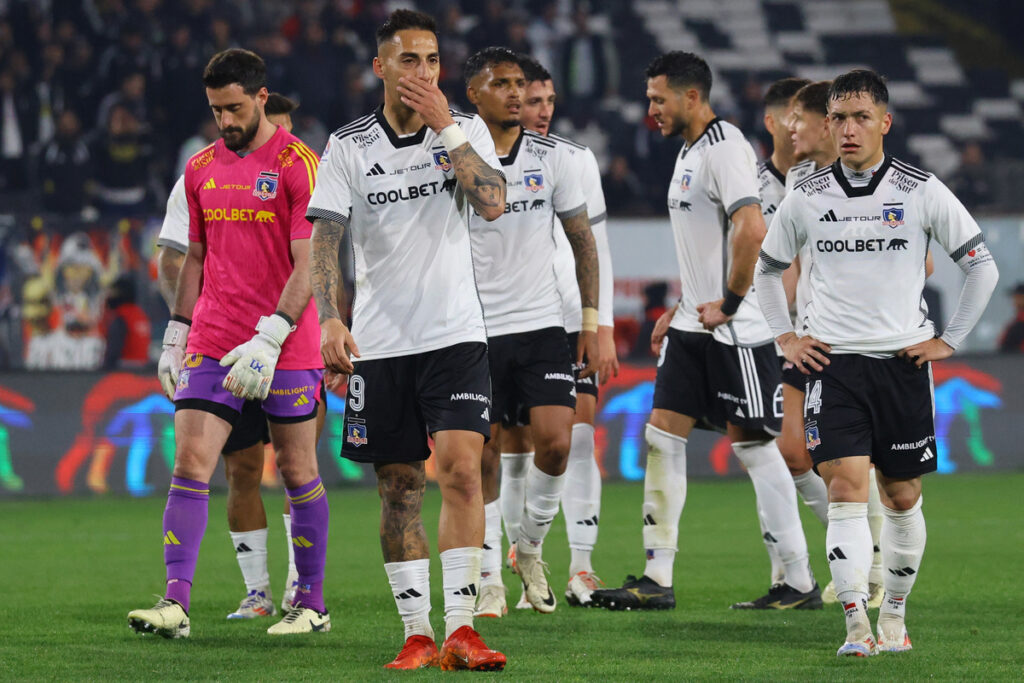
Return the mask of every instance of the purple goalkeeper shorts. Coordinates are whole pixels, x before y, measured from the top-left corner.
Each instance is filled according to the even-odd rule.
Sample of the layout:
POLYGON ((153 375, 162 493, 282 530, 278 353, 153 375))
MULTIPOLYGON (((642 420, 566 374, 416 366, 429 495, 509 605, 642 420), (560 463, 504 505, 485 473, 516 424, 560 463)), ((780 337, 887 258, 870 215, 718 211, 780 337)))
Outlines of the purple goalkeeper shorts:
MULTIPOLYGON (((197 409, 212 413, 233 424, 241 412, 244 399, 235 397, 221 385, 231 367, 222 367, 217 359, 209 358, 197 353, 187 354, 180 371, 174 399, 176 410, 187 409, 197 409)), ((270 421, 279 423, 300 422, 314 418, 316 414, 323 374, 323 369, 291 370, 277 369, 274 374, 269 394, 260 404, 270 421)))

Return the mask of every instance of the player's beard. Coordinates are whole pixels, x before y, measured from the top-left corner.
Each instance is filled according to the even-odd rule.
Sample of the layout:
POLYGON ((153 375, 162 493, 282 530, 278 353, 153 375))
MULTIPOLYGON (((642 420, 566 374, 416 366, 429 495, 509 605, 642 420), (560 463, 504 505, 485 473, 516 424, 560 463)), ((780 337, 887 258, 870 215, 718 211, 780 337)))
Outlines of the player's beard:
POLYGON ((221 136, 224 141, 225 146, 232 151, 238 151, 243 149, 249 145, 256 136, 261 120, 259 109, 257 109, 251 122, 244 128, 231 127, 221 130, 221 136))
POLYGON ((520 120, 516 118, 510 118, 508 119, 502 120, 500 124, 503 129, 511 129, 520 126, 520 120))
POLYGON ((669 117, 668 120, 670 126, 667 131, 663 133, 664 137, 674 137, 681 136, 686 127, 686 123, 681 117, 669 117))

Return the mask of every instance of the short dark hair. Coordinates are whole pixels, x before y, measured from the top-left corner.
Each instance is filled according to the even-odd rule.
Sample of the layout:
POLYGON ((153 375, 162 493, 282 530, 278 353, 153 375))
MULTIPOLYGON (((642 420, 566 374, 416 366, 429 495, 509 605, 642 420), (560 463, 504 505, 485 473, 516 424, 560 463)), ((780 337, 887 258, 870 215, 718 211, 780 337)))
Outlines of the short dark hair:
POLYGON ((433 17, 425 13, 404 9, 399 9, 392 12, 387 19, 376 31, 376 40, 378 47, 391 38, 398 32, 404 30, 422 30, 429 31, 437 35, 437 23, 433 17))
POLYGON ((828 101, 842 99, 862 93, 867 93, 875 104, 887 105, 890 100, 885 78, 873 70, 865 69, 855 69, 839 76, 833 80, 828 93, 828 101))
POLYGON ((522 68, 527 82, 544 81, 553 80, 552 75, 539 61, 528 55, 522 54, 519 57, 519 63, 522 68))
POLYGON ((231 48, 215 54, 206 65, 202 76, 202 80, 205 87, 213 89, 223 88, 235 83, 239 84, 247 95, 253 95, 266 85, 266 67, 262 58, 254 52, 239 48, 231 48))
POLYGON ((298 108, 298 104, 289 98, 277 92, 269 93, 265 108, 265 114, 268 116, 289 114, 293 111, 298 108))
POLYGON ((830 88, 832 87, 832 81, 819 81, 807 85, 803 87, 796 93, 795 98, 801 105, 805 109, 819 114, 824 117, 828 115, 828 104, 830 88))
POLYGON ((468 85, 470 80, 486 68, 508 63, 521 67, 521 59, 515 52, 505 47, 487 47, 470 56, 465 63, 463 70, 464 82, 468 85))
POLYGON ((696 87, 704 100, 708 100, 712 84, 712 76, 711 71, 706 61, 696 54, 680 51, 671 51, 655 58, 648 66, 645 71, 645 76, 648 80, 664 74, 670 87, 677 89, 688 87, 696 87))
POLYGON ((778 80, 772 83, 768 88, 764 96, 763 103, 763 107, 768 108, 778 106, 786 106, 799 90, 812 82, 810 80, 796 77, 786 77, 778 80))

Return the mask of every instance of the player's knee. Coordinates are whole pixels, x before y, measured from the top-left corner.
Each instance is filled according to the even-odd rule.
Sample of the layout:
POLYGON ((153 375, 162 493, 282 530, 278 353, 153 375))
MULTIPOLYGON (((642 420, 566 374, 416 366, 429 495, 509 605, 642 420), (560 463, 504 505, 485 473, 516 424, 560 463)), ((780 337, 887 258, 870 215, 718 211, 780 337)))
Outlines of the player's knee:
POLYGON ((422 468, 418 469, 406 466, 388 466, 378 470, 378 493, 385 508, 395 510, 407 510, 418 514, 425 490, 425 475, 422 468))
POLYGON ((262 478, 262 460, 257 461, 249 452, 244 451, 225 458, 225 476, 230 488, 237 491, 245 491, 258 489, 262 478))
POLYGON ((307 458, 293 457, 286 456, 278 456, 277 466, 282 480, 287 488, 297 488, 313 480, 318 476, 318 472, 315 459, 311 462, 307 462, 307 458))
POLYGON ((448 463, 443 467, 439 467, 438 480, 444 497, 453 497, 466 502, 481 494, 481 477, 480 470, 473 459, 463 458, 448 463))
POLYGON ((536 446, 537 452, 542 458, 560 460, 567 459, 571 446, 571 430, 559 430, 557 433, 547 434, 542 439, 538 439, 536 446))
POLYGON ((886 491, 887 495, 884 501, 885 506, 893 510, 900 511, 910 510, 918 501, 921 493, 920 486, 902 486, 898 487, 891 487, 886 491))
POLYGON ((829 501, 833 503, 844 502, 867 502, 867 489, 861 483, 852 481, 846 478, 839 476, 833 476, 828 485, 829 501))
POLYGON ((483 481, 497 480, 500 468, 501 455, 497 448, 491 446, 491 442, 487 443, 484 448, 481 459, 481 477, 483 481))
POLYGON ((777 444, 780 451, 792 476, 798 476, 803 474, 810 470, 812 466, 811 461, 803 441, 791 439, 784 436, 779 438, 777 444))
POLYGON ((207 481, 212 474, 213 466, 208 462, 209 456, 200 449, 187 444, 180 444, 175 455, 175 462, 172 474, 176 477, 207 481))

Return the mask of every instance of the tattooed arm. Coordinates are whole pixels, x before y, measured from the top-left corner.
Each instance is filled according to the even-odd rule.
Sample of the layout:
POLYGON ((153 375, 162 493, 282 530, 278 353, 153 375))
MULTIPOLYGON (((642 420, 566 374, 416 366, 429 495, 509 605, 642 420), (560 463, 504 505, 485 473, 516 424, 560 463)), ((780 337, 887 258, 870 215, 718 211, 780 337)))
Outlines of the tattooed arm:
POLYGON ((335 372, 346 374, 352 373, 353 367, 349 354, 359 357, 359 351, 349 330, 342 320, 339 305, 343 307, 344 291, 340 281, 340 271, 338 259, 340 244, 344 229, 342 223, 322 218, 316 218, 313 225, 309 263, 310 279, 313 297, 317 307, 321 330, 321 354, 326 367, 335 372))
POLYGON ((498 171, 490 166, 473 148, 468 142, 449 152, 459 185, 468 200, 479 215, 487 221, 492 221, 503 215, 506 201, 506 184, 504 176, 498 171))
MULTIPOLYGON (((581 296, 582 309, 594 309, 595 317, 599 298, 599 268, 596 244, 590 226, 590 220, 584 207, 575 215, 560 217, 564 230, 574 254, 576 265, 577 280, 581 296)), ((576 364, 582 368, 579 373, 581 380, 596 373, 599 348, 596 330, 583 330, 579 333, 576 355, 576 364), (588 364, 583 366, 585 359, 588 364)))

